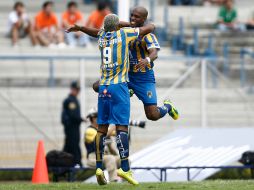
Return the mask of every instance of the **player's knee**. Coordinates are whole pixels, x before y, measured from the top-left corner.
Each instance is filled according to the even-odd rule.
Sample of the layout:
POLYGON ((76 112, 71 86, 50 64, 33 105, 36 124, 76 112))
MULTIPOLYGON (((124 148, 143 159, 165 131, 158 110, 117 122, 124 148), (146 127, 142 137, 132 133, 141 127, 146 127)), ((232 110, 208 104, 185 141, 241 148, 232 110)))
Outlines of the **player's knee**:
POLYGON ((146 112, 146 115, 147 119, 154 121, 158 120, 158 119, 157 115, 152 112, 146 112))
POLYGON ((93 83, 93 90, 98 93, 99 91, 99 81, 95 81, 97 82, 93 83))

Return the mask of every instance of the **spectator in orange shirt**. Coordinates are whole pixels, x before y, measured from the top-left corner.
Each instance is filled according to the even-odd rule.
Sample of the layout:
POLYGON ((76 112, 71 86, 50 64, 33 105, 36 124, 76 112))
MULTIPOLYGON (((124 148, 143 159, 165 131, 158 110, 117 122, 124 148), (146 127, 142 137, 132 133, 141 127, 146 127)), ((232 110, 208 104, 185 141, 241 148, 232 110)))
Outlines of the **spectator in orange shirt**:
POLYGON ((37 37, 42 46, 47 46, 52 47, 56 45, 54 44, 58 44, 59 47, 63 47, 65 46, 64 41, 64 37, 63 33, 60 29, 58 25, 58 21, 56 16, 53 11, 53 2, 49 1, 45 1, 47 2, 43 3, 42 10, 36 15, 35 20, 35 29, 37 32, 37 37))
MULTIPOLYGON (((62 15, 62 26, 64 30, 66 30, 72 26, 76 24, 81 25, 85 24, 84 23, 83 17, 81 12, 78 10, 78 6, 76 2, 72 1, 67 4, 67 9, 62 15)), ((88 36, 85 34, 81 32, 77 33, 65 33, 65 37, 68 44, 72 47, 75 47, 78 42, 80 46, 83 46, 90 45, 90 41, 88 36)))
POLYGON ((97 6, 97 10, 93 11, 89 17, 88 19, 87 26, 88 27, 97 28, 95 29, 100 29, 102 27, 104 19, 105 16, 111 13, 111 12, 107 3, 103 2, 99 2, 97 6))

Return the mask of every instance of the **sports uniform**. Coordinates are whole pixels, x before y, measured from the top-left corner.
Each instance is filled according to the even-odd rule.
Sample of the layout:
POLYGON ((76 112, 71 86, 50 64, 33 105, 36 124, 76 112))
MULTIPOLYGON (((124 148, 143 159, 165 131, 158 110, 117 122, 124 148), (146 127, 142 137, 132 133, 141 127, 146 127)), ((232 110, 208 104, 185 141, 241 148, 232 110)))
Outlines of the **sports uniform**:
POLYGON ((129 80, 130 80, 128 84, 130 89, 133 89, 134 92, 138 98, 142 101, 144 105, 157 105, 157 98, 155 84, 155 80, 153 68, 154 64, 155 63, 151 62, 145 68, 141 70, 137 70, 135 67, 136 64, 138 64, 140 59, 144 59, 149 56, 149 54, 148 50, 151 48, 155 48, 159 50, 160 46, 157 39, 155 35, 151 33, 150 33, 142 37, 140 37, 130 43, 129 47, 130 51, 130 55, 129 57, 130 61, 129 80))
POLYGON ((130 110, 130 101, 128 87, 127 83, 128 81, 129 59, 129 54, 128 45, 130 41, 134 40, 138 37, 139 33, 139 29, 129 28, 123 28, 119 30, 111 32, 106 32, 102 30, 98 35, 99 39, 98 42, 101 53, 101 65, 100 70, 101 74, 99 91, 98 100, 98 124, 106 124, 127 125, 129 124, 130 110))

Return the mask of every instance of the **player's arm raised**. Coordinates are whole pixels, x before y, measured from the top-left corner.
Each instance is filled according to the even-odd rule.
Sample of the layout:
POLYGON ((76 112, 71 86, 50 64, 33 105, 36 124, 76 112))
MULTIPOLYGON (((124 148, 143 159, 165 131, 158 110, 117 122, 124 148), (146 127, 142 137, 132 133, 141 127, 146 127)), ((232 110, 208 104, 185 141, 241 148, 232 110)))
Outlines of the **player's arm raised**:
POLYGON ((144 26, 140 27, 139 28, 139 35, 142 36, 143 36, 154 31, 155 29, 155 25, 152 23, 150 23, 144 26))
POLYGON ((88 27, 75 25, 66 30, 67 33, 72 32, 76 32, 80 31, 89 35, 89 36, 96 37, 97 37, 100 30, 95 28, 88 27))

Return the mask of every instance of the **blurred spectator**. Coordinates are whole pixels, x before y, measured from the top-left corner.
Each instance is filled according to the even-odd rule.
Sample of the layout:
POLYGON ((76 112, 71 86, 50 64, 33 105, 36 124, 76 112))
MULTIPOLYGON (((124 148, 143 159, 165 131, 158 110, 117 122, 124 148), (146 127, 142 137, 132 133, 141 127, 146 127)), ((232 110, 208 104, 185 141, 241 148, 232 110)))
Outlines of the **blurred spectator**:
POLYGON ((169 0, 169 4, 172 5, 196 5, 197 4, 197 0, 169 0))
POLYGON ((233 0, 226 0, 225 4, 222 6, 221 7, 219 13, 218 25, 218 29, 221 31, 236 30, 241 31, 245 31, 245 25, 238 22, 237 21, 237 13, 236 9, 235 9, 233 4, 233 0))
POLYGON ((88 27, 92 27, 98 29, 100 29, 102 27, 104 18, 105 16, 111 13, 110 9, 107 3, 103 2, 99 2, 97 6, 97 10, 93 11, 89 17, 88 20, 87 25, 88 27))
POLYGON ((43 4, 42 9, 36 16, 35 19, 35 28, 37 32, 37 35, 36 35, 41 45, 45 46, 54 47, 56 43, 57 45, 58 43, 58 47, 65 47, 64 41, 64 37, 63 33, 60 29, 58 25, 58 21, 56 16, 53 11, 53 2, 49 1, 47 1, 43 4))
POLYGON ((13 11, 9 14, 8 21, 8 32, 7 36, 10 37, 11 37, 13 46, 17 46, 17 45, 19 38, 22 38, 28 35, 29 35, 30 38, 33 45, 36 45, 37 43, 35 36, 35 34, 32 28, 31 22, 26 12, 25 11, 25 7, 23 3, 21 2, 17 2, 14 4, 13 11))
MULTIPOLYGON (((103 162, 105 167, 109 174, 109 180, 112 181, 117 181, 117 169, 120 165, 120 158, 118 152, 118 150, 116 146, 115 139, 115 128, 110 127, 106 138, 105 141, 106 146, 105 147, 105 154, 103 158, 103 162)), ((95 139, 97 132, 98 127, 97 120, 97 115, 98 113, 96 108, 92 108, 89 112, 87 116, 87 117, 90 121, 91 124, 86 128, 84 139, 86 149, 87 153, 87 165, 90 167, 95 168, 96 166, 95 144, 95 139)))
POLYGON ((78 167, 82 166, 81 158, 80 139, 80 126, 83 121, 84 121, 81 116, 80 109, 80 105, 78 100, 77 97, 80 91, 80 87, 78 82, 75 81, 71 83, 70 90, 71 88, 70 93, 68 97, 63 101, 63 108, 61 117, 61 121, 64 127, 65 139, 63 151, 72 154, 74 157, 74 164, 78 167))
POLYGON ((246 27, 247 30, 254 30, 254 18, 253 18, 247 22, 246 27))
POLYGON ((203 5, 207 6, 210 5, 219 5, 220 6, 224 4, 225 0, 203 0, 203 5))
MULTIPOLYGON (((72 1, 70 2, 69 2, 67 6, 67 10, 62 14, 62 25, 64 29, 65 30, 69 28, 75 24, 82 25, 84 24, 84 22, 82 14, 78 9, 78 6, 76 2, 72 1)), ((80 46, 84 46, 90 44, 90 41, 87 35, 81 32, 77 32, 75 33, 65 33, 65 35, 67 42, 71 47, 75 47, 78 43, 80 46)))

